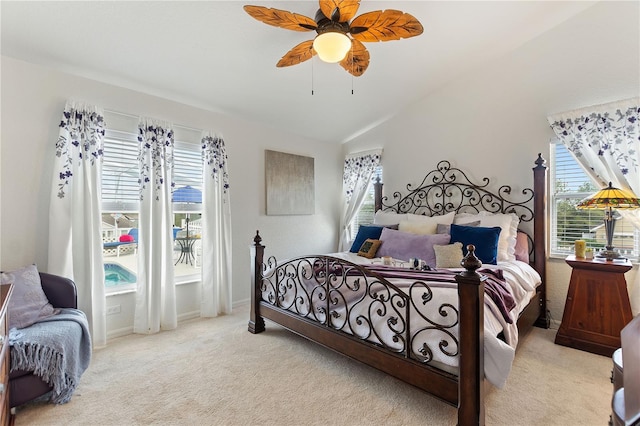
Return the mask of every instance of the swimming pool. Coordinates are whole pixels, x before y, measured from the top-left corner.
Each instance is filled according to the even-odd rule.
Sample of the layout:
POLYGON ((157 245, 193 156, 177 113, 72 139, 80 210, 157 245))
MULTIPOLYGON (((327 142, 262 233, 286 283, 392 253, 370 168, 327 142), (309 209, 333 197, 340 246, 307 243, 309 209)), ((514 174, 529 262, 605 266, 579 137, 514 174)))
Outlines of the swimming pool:
POLYGON ((126 285, 136 283, 136 276, 133 272, 122 266, 118 264, 112 263, 104 263, 105 277, 105 287, 113 287, 121 285, 126 285))

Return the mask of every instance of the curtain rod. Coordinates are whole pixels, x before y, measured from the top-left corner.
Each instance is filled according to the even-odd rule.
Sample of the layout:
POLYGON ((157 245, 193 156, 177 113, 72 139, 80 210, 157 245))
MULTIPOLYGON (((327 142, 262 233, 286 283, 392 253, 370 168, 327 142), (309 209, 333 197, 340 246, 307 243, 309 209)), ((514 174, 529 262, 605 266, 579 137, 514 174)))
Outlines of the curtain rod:
MULTIPOLYGON (((140 116, 128 113, 112 110, 108 109, 104 109, 104 112, 127 117, 136 119, 140 120, 140 116)), ((204 130, 187 126, 178 124, 172 123, 172 126, 180 128, 186 130, 201 132, 204 130)))

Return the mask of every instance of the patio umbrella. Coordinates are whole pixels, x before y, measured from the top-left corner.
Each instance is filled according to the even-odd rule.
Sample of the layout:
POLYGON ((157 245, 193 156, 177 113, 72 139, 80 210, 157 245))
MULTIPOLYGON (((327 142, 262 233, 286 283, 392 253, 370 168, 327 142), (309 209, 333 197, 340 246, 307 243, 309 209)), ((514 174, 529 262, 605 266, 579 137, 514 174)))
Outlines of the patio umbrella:
MULTIPOLYGON (((202 193, 200 190, 189 185, 175 189, 172 194, 172 203, 202 203, 202 193)), ((186 221, 186 227, 187 239, 189 235, 189 215, 187 212, 186 221)))
POLYGON ((188 185, 177 189, 173 191, 172 196, 172 202, 177 203, 202 203, 202 192, 196 188, 188 185))

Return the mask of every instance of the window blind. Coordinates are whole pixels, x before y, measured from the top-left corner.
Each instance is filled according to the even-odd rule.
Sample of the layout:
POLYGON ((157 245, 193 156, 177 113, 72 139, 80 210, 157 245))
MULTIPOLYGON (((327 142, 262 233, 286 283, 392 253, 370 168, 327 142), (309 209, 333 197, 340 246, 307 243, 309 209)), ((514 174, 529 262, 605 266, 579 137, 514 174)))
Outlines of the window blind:
MULTIPOLYGON (((596 253, 606 245, 606 235, 604 227, 604 211, 590 209, 584 210, 576 208, 577 204, 583 199, 594 194, 601 188, 584 171, 580 165, 562 143, 554 141, 551 145, 552 160, 551 175, 551 242, 550 247, 551 255, 564 256, 574 253, 574 246, 575 240, 585 240, 588 247, 593 248, 596 253)), ((619 214, 613 213, 616 220, 613 242, 615 249, 619 251, 621 255, 633 259, 638 259, 638 251, 639 233, 630 222, 624 220, 619 214)))
POLYGON ((138 154, 138 144, 136 135, 119 131, 107 130, 105 134, 102 176, 102 196, 103 210, 108 211, 133 212, 138 211, 139 195, 139 168, 137 158, 138 154))
MULTIPOLYGON (((190 186, 201 191, 203 178, 202 165, 202 152, 199 144, 180 142, 176 141, 174 147, 174 190, 178 189, 185 186, 190 186)), ((174 203, 174 212, 200 212, 202 203, 174 203)))
MULTIPOLYGON (((102 178, 102 193, 103 211, 135 212, 138 210, 139 196, 139 186, 138 143, 136 135, 119 131, 109 130, 105 133, 102 178)), ((202 163, 200 146, 196 144, 176 141, 174 147, 174 190, 188 185, 202 191, 202 163)), ((173 210, 180 211, 201 211, 201 204, 176 203, 173 210)))

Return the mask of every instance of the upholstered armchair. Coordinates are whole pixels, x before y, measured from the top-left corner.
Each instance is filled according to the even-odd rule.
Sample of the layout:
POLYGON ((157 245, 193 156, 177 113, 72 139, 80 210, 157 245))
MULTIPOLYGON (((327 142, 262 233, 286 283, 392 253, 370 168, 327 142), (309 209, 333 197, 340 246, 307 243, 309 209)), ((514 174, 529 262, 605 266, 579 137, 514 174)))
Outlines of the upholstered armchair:
MULTIPOLYGON (((39 377, 33 374, 33 371, 23 370, 17 370, 10 373, 9 382, 9 391, 10 407, 14 408, 37 398, 49 392, 53 389, 39 377)), ((72 280, 51 274, 39 272, 41 283, 44 292, 49 301, 54 308, 77 308, 77 298, 76 285, 72 280)))

